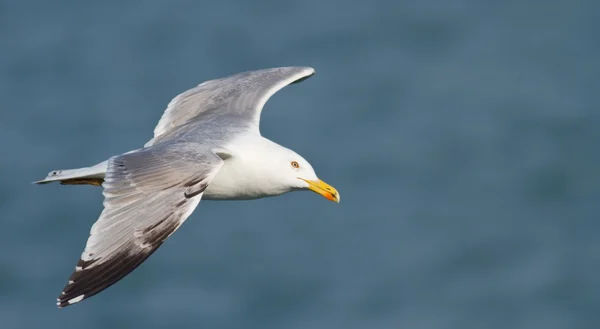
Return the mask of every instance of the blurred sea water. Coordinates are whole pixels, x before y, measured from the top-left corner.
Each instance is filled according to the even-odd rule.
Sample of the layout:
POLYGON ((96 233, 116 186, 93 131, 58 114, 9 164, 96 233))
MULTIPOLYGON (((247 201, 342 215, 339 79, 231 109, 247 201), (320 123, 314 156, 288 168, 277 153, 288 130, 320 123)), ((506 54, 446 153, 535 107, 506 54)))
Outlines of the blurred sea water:
POLYGON ((600 111, 600 37, 600 3, 591 0, 561 1, 316 1, 107 1, 103 2, 0 0, 0 127, 2 183, 0 187, 0 328, 391 328, 600 328, 600 223, 600 111), (108 290, 80 304, 60 310, 54 304, 84 246, 91 226, 103 208, 101 190, 90 186, 30 185, 51 170, 87 166, 144 145, 171 97, 201 82, 247 70, 290 65, 313 66, 317 75, 280 91, 267 103, 261 119, 262 134, 306 156, 322 178, 340 190, 342 201, 338 206, 310 193, 293 193, 276 198, 239 202, 202 202, 180 230, 137 270, 108 290))

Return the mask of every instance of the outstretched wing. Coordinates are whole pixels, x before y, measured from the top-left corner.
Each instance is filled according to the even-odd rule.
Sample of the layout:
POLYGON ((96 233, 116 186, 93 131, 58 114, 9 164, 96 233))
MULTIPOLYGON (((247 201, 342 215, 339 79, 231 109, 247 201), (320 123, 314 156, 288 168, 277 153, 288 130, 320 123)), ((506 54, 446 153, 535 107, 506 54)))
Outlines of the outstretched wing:
POLYGON ((223 162, 212 150, 204 149, 199 144, 179 143, 154 146, 111 158, 108 162, 108 166, 104 183, 104 210, 91 229, 91 233, 80 259, 64 290, 58 298, 58 307, 64 307, 95 295, 118 281, 131 272, 153 253, 183 222, 193 211, 198 204, 206 187, 222 166, 223 162))
POLYGON ((314 69, 309 67, 284 67, 245 72, 224 78, 207 81, 175 97, 168 105, 154 131, 155 138, 206 113, 213 112, 220 114, 241 114, 254 123, 258 130, 260 114, 265 103, 271 96, 284 87, 292 83, 299 82, 311 76, 315 73, 314 69))

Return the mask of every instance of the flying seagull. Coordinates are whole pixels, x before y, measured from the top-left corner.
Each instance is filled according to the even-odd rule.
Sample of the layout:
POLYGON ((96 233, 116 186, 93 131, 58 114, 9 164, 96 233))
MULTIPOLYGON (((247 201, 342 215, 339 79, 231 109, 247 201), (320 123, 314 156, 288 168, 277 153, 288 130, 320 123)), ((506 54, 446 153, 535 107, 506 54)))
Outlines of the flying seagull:
POLYGON ((89 184, 103 186, 104 208, 99 218, 93 225, 84 250, 69 280, 57 300, 57 306, 63 307, 79 302, 100 292, 117 282, 131 272, 151 255, 168 237, 176 231, 197 206, 201 199, 226 200, 257 199, 299 190, 311 190, 332 201, 339 202, 340 196, 336 189, 319 179, 309 162, 295 152, 261 136, 259 126, 261 110, 268 99, 281 88, 308 78, 316 72, 311 67, 284 67, 245 72, 220 79, 205 82, 177 96, 171 101, 154 130, 154 137, 139 149, 115 156, 97 165, 85 168, 51 171, 45 179, 34 183, 89 184))

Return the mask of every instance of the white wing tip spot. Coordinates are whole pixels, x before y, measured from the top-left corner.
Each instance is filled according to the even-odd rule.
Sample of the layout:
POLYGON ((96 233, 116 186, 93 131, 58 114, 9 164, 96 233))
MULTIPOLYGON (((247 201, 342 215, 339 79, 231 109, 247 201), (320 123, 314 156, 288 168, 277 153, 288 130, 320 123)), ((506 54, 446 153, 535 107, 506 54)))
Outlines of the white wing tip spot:
POLYGON ((68 283, 68 285, 70 285, 74 283, 74 281, 73 280, 69 280, 68 283))
POLYGON ((75 269, 76 272, 82 271, 84 269, 82 267, 78 266, 76 266, 75 269))
POLYGON ((68 299, 68 304, 73 304, 78 302, 82 300, 83 300, 84 296, 84 294, 80 295, 76 297, 69 300, 68 299))

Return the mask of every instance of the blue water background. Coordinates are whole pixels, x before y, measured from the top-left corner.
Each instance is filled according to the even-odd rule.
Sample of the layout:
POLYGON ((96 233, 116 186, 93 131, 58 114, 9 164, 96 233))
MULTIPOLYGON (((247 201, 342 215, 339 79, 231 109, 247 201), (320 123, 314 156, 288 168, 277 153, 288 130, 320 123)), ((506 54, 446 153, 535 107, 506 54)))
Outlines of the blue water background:
POLYGON ((600 328, 600 2, 590 1, 344 1, 340 0, 274 1, 4 1, 0 1, 0 328, 310 328, 372 328, 549 329, 600 328), (51 170, 91 165, 145 144, 171 97, 203 81, 247 70, 288 65, 314 66, 316 76, 278 92, 265 106, 261 124, 264 135, 300 153, 312 163, 320 177, 340 190, 342 201, 338 206, 310 193, 294 193, 280 197, 246 202, 203 202, 182 228, 134 273, 104 292, 73 307, 57 310, 55 300, 70 275, 102 206, 101 189, 89 186, 30 185, 51 170))

